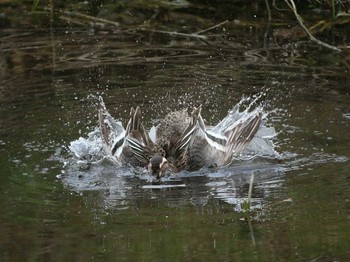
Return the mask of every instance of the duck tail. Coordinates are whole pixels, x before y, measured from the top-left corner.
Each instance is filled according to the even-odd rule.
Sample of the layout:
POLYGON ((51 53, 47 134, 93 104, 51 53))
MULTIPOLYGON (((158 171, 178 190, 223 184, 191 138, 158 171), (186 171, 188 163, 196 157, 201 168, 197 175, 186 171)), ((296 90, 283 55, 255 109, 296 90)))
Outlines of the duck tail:
POLYGON ((193 135, 197 129, 198 127, 198 121, 201 117, 201 113, 202 105, 200 105, 196 108, 194 108, 194 109, 191 116, 192 117, 190 123, 182 134, 178 144, 177 146, 177 150, 181 152, 186 150, 190 144, 190 143, 192 140, 193 135))
POLYGON ((141 109, 138 105, 135 110, 132 106, 130 113, 130 119, 127 126, 127 135, 135 139, 142 141, 144 145, 149 145, 153 144, 153 143, 149 135, 141 121, 142 117, 141 109))
POLYGON ((141 109, 137 106, 135 110, 132 106, 130 113, 130 118, 126 130, 126 139, 129 148, 132 152, 138 161, 144 164, 147 164, 149 160, 146 152, 148 149, 153 147, 153 143, 149 135, 141 121, 142 117, 141 109))
POLYGON ((190 122, 183 133, 182 134, 175 147, 177 161, 176 166, 180 169, 184 167, 188 164, 188 149, 192 142, 196 132, 198 129, 198 120, 201 116, 200 117, 201 111, 201 105, 196 108, 195 107, 191 115, 191 119, 190 122))

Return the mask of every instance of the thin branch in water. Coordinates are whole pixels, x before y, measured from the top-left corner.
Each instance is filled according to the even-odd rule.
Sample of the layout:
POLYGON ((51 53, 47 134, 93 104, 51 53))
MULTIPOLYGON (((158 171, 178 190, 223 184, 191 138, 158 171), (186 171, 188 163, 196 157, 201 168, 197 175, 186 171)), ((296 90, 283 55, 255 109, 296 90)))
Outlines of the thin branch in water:
POLYGON ((271 16, 271 11, 270 6, 268 0, 265 0, 265 4, 267 9, 268 15, 268 20, 270 24, 270 22, 272 17, 271 16))
POLYGON ((221 26, 229 22, 230 21, 226 20, 218 24, 203 30, 197 32, 194 34, 198 34, 198 35, 206 32, 221 26))
POLYGON ((249 218, 248 223, 249 228, 252 241, 253 246, 256 246, 255 238, 253 228, 251 222, 251 221, 249 218))
POLYGON ((304 26, 303 20, 299 14, 298 13, 295 4, 293 0, 285 0, 286 3, 293 12, 298 21, 298 22, 303 29, 309 37, 311 41, 312 41, 320 45, 338 52, 342 52, 340 51, 342 50, 332 45, 326 43, 318 39, 312 35, 305 25, 304 26))
POLYGON ((268 0, 265 0, 265 4, 267 9, 268 15, 268 24, 267 24, 264 36, 264 48, 266 48, 267 44, 267 40, 270 27, 272 17, 271 15, 271 11, 270 6, 268 0))
POLYGON ((52 46, 52 51, 51 49, 52 55, 52 75, 55 68, 56 64, 56 57, 54 35, 53 20, 54 22, 54 5, 53 0, 49 0, 50 10, 50 19, 49 23, 50 27, 50 38, 52 46))
POLYGON ((115 27, 119 27, 119 23, 117 22, 112 21, 105 19, 92 16, 91 16, 77 12, 64 11, 63 14, 64 14, 70 17, 74 17, 91 21, 96 22, 98 22, 115 26, 115 27))
POLYGON ((337 12, 336 18, 341 17, 345 17, 343 16, 347 17, 345 16, 350 16, 350 13, 343 12, 339 12, 338 14, 337 12))
POLYGON ((251 201, 252 192, 254 180, 254 173, 252 173, 251 176, 249 185, 248 196, 248 201, 250 207, 251 201))
POLYGON ((251 203, 251 197, 253 188, 254 178, 254 173, 252 173, 250 178, 248 194, 248 197, 245 201, 244 199, 243 206, 243 210, 247 212, 248 211, 250 211, 251 203))
MULTIPOLYGON (((229 22, 230 21, 226 20, 218 24, 203 30, 199 31, 195 33, 189 33, 191 34, 177 32, 173 31, 174 32, 169 31, 159 30, 152 30, 152 32, 160 33, 165 34, 177 36, 194 38, 202 40, 206 40, 207 38, 207 36, 201 35, 201 34, 216 28, 221 26, 229 22)), ((143 29, 141 30, 145 30, 147 29, 143 29)))
POLYGON ((157 33, 167 34, 172 36, 176 36, 187 37, 201 39, 207 39, 207 37, 203 35, 201 35, 194 33, 189 34, 185 33, 180 33, 180 32, 159 30, 154 30, 140 29, 143 31, 149 31, 157 33))
POLYGON ((277 7, 276 2, 276 0, 273 0, 272 3, 272 7, 277 10, 280 11, 288 11, 288 9, 284 9, 277 7))

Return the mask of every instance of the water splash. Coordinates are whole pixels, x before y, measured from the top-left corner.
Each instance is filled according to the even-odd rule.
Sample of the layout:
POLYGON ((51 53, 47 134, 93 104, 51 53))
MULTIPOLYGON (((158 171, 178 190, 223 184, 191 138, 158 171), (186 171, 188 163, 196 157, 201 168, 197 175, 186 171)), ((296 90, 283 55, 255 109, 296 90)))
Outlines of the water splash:
POLYGON ((275 146, 273 140, 277 135, 275 128, 271 126, 266 126, 266 120, 269 113, 265 112, 262 105, 258 101, 264 97, 266 93, 262 92, 252 97, 244 97, 239 101, 222 121, 211 130, 218 133, 222 133, 222 130, 225 130, 227 126, 234 125, 241 122, 244 122, 252 116, 257 114, 258 112, 262 112, 263 116, 262 118, 263 122, 260 126, 257 132, 252 140, 248 145, 234 160, 242 160, 244 161, 261 158, 264 159, 272 159, 281 160, 282 156, 275 150, 275 146))
POLYGON ((76 140, 71 142, 69 146, 69 150, 79 159, 87 159, 91 161, 91 162, 95 162, 100 159, 102 148, 102 142, 99 129, 97 127, 95 130, 89 133, 87 138, 80 137, 80 138, 76 140))
MULTIPOLYGON (((251 143, 237 158, 233 166, 222 168, 212 168, 206 167, 194 172, 185 171, 175 174, 170 174, 162 179, 162 184, 154 186, 152 177, 145 169, 124 166, 114 158, 105 154, 98 126, 85 137, 81 137, 71 142, 68 148, 70 156, 65 162, 64 170, 60 176, 64 184, 73 191, 79 192, 95 190, 106 192, 103 196, 103 208, 114 206, 128 206, 128 200, 131 190, 134 198, 147 192, 170 190, 179 190, 191 195, 188 200, 186 197, 176 201, 179 206, 190 203, 194 205, 205 205, 210 197, 222 200, 234 206, 236 211, 240 211, 246 195, 246 187, 251 174, 255 174, 256 179, 255 183, 261 185, 267 180, 281 181, 282 168, 272 160, 281 159, 280 155, 275 150, 272 140, 276 135, 275 129, 265 125, 268 113, 263 113, 263 123, 251 143), (138 185, 135 190, 135 183, 138 185)), ((249 118, 250 115, 263 110, 263 106, 257 102, 262 98, 263 94, 251 97, 243 97, 240 101, 219 124, 214 127, 212 131, 219 132, 235 122, 249 118)), ((263 206, 264 198, 269 193, 264 189, 260 189, 253 193, 252 204, 252 209, 259 209, 263 206)), ((113 122, 121 123, 114 119, 108 119, 113 122)))
MULTIPOLYGON (((265 120, 268 114, 264 112, 263 117, 263 122, 253 139, 244 151, 240 155, 236 157, 236 160, 251 160, 255 158, 282 159, 282 157, 275 151, 272 139, 277 135, 275 130, 272 126, 268 127, 265 124, 265 120)), ((70 152, 79 160, 85 162, 87 161, 93 164, 97 163, 107 157, 118 166, 122 166, 120 162, 108 154, 106 156, 103 152, 103 145, 100 132, 97 126, 95 130, 89 133, 86 138, 81 137, 78 139, 70 143, 69 148, 70 152)), ((213 128, 209 129, 210 132, 223 133, 228 127, 236 124, 239 122, 243 122, 258 112, 263 112, 262 105, 257 105, 257 101, 263 97, 264 93, 251 97, 243 97, 238 104, 233 107, 233 108, 223 120, 213 128)), ((121 126, 121 122, 108 115, 107 122, 108 120, 111 126, 119 126, 114 135, 118 136, 122 134, 118 134, 124 132, 124 128, 121 126)), ((154 137, 154 126, 150 130, 150 136, 154 137)))

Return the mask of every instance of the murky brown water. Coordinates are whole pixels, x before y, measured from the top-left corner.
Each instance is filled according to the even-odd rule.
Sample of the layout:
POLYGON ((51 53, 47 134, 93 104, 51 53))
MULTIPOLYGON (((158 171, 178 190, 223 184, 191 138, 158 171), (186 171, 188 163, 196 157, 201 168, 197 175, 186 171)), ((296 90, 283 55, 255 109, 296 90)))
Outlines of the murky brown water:
POLYGON ((62 261, 67 259, 77 261, 97 260, 156 261, 286 261, 294 260, 345 261, 350 258, 350 163, 350 116, 349 73, 340 62, 341 58, 326 50, 303 47, 276 47, 263 49, 252 33, 248 36, 241 31, 229 32, 222 42, 205 43, 198 40, 144 32, 65 30, 52 31, 36 30, 3 30, 1 34, 0 127, 0 195, 0 261, 46 260, 62 261), (102 94, 112 114, 126 121, 130 106, 141 105, 145 113, 145 122, 149 125, 169 111, 203 103, 204 115, 208 122, 214 123, 226 115, 227 111, 245 95, 251 95, 264 92, 265 109, 269 112, 268 123, 277 129, 276 148, 286 159, 281 163, 246 163, 230 169, 181 174, 171 187, 150 187, 146 178, 136 176, 129 168, 116 169, 107 162, 85 167, 66 165, 72 158, 67 147, 71 141, 84 137, 97 126, 96 97, 102 94), (253 191, 252 210, 249 214, 242 211, 242 204, 248 193, 248 183, 252 172, 256 178, 253 191), (230 38, 229 34, 241 36, 242 42, 230 38))

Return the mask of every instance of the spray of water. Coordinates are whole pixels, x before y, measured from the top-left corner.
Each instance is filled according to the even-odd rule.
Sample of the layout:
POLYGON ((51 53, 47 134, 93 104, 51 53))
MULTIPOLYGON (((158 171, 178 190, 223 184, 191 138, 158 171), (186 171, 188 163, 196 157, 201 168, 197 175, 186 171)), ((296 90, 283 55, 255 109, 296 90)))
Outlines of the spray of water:
MULTIPOLYGON (((265 124, 268 113, 264 112, 261 104, 259 105, 258 101, 263 97, 263 93, 252 97, 243 97, 229 112, 226 117, 215 126, 208 130, 210 131, 219 134, 232 127, 240 123, 245 121, 258 112, 263 112, 263 122, 253 139, 245 149, 245 150, 235 157, 235 160, 250 160, 259 158, 268 159, 281 159, 281 157, 275 150, 273 139, 276 135, 276 130, 272 127, 267 127, 265 124)), ((103 145, 98 127, 96 127, 94 131, 90 132, 86 138, 82 137, 70 143, 69 148, 72 156, 85 163, 96 164, 107 159, 117 166, 121 166, 122 165, 117 158, 112 157, 111 154, 105 154, 105 150, 103 150, 103 145)), ((121 121, 115 119, 109 115, 105 121, 109 121, 110 126, 113 126, 115 131, 112 136, 116 137, 122 135, 125 130, 122 126, 121 121)), ((154 126, 150 130, 150 136, 153 137, 154 133, 154 126)))

